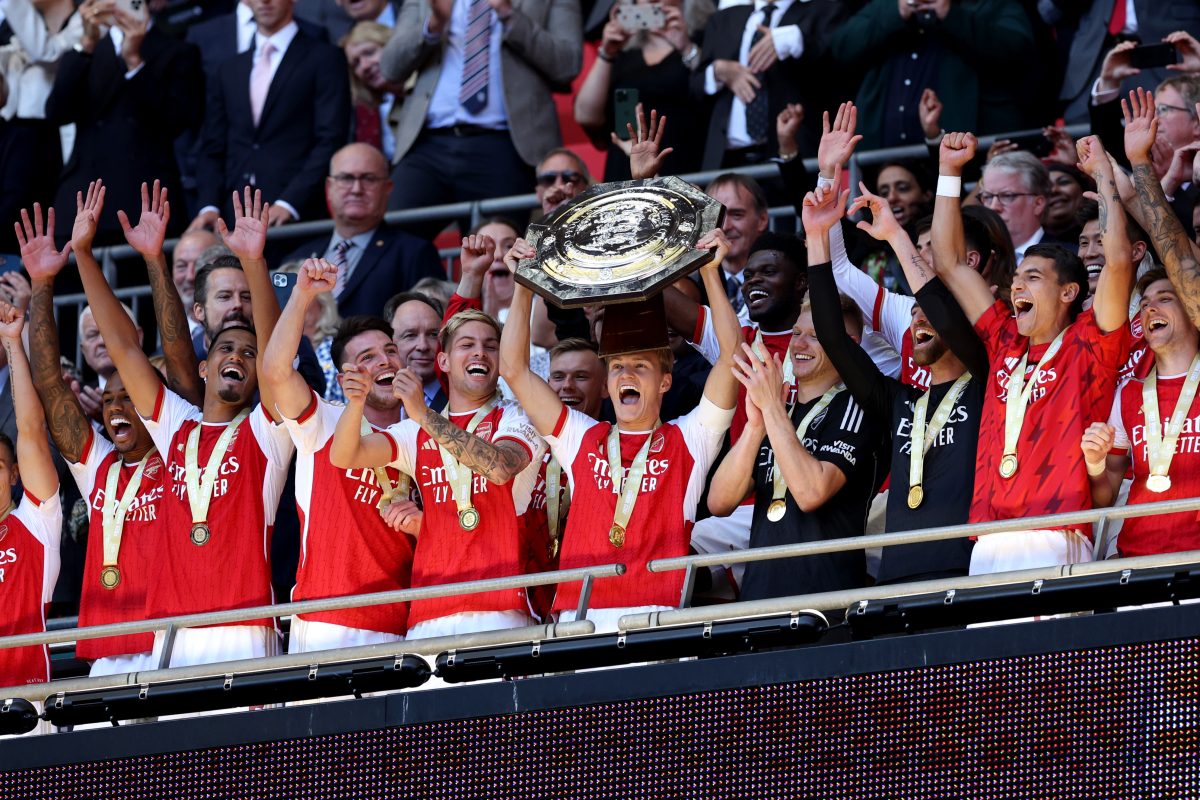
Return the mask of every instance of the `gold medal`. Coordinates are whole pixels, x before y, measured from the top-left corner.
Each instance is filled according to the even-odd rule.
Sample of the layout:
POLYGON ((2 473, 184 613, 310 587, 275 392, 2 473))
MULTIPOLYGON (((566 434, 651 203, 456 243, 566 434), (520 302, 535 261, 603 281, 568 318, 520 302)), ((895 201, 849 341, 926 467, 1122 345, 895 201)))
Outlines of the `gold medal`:
POLYGON ((910 488, 908 495, 907 502, 909 509, 916 509, 922 504, 924 494, 922 485, 915 485, 910 488))
POLYGON ((103 568, 100 574, 100 582, 104 589, 113 590, 118 586, 121 580, 120 571, 118 567, 114 565, 108 565, 103 568))
POLYGON ((549 549, 549 555, 551 559, 557 558, 560 550, 560 542, 559 538, 552 538, 549 549))
POLYGON ((999 470, 1000 475, 1007 479, 1013 477, 1017 471, 1018 467, 1018 460, 1016 455, 1011 453, 1004 455, 1000 463, 999 470))
POLYGON ((460 526, 463 530, 468 531, 474 530, 479 524, 479 514, 474 506, 469 506, 459 511, 459 518, 460 526))
POLYGON ((786 514, 786 502, 780 498, 772 501, 769 505, 767 512, 767 517, 770 522, 779 522, 786 514))
POLYGON ((193 524, 191 529, 190 538, 193 544, 197 546, 203 546, 211 539, 211 532, 209 526, 204 522, 198 522, 193 524))
POLYGON ((610 543, 615 547, 620 548, 624 546, 625 540, 625 528, 615 523, 611 528, 609 534, 610 543))
POLYGON ((1153 474, 1148 477, 1146 483, 1147 490, 1157 493, 1162 493, 1168 491, 1171 486, 1171 480, 1169 475, 1163 475, 1153 474))

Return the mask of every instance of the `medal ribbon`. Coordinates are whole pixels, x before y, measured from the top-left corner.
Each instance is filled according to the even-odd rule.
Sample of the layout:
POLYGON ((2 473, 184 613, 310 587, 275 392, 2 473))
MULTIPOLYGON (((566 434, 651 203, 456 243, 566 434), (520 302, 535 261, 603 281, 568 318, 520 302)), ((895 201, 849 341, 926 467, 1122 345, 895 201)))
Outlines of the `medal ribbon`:
POLYGON ((660 426, 656 425, 639 450, 632 462, 627 475, 622 480, 620 433, 617 425, 613 424, 608 435, 606 447, 614 493, 619 494, 613 525, 626 531, 638 497, 647 465, 649 450, 655 434, 660 426))
MULTIPOLYGON (((381 491, 381 498, 376 506, 381 513, 391 502, 394 498, 399 497, 407 500, 411 491, 411 483, 408 474, 400 472, 398 479, 394 485, 392 483, 385 467, 375 467, 373 471, 381 491)), ((360 434, 365 438, 376 430, 363 416, 360 426, 360 434)))
POLYGON ((1065 328, 1052 342, 1034 369, 1033 380, 1026 384, 1025 377, 1029 353, 1027 349, 1009 379, 1006 400, 1003 456, 1015 456, 1018 442, 1032 391, 1038 382, 1037 378, 1043 368, 1056 354, 1060 348, 1065 332, 1065 328))
POLYGON ((560 538, 560 521, 568 512, 570 505, 570 497, 569 486, 565 497, 561 495, 562 479, 562 469, 557 459, 552 457, 547 466, 546 473, 546 495, 548 526, 552 547, 560 538))
POLYGON ((924 458, 946 423, 953 409, 972 376, 967 372, 960 376, 940 402, 929 425, 926 425, 927 409, 932 388, 924 392, 915 404, 911 433, 909 482, 910 488, 922 485, 924 458), (918 442, 923 443, 918 450, 918 442))
POLYGON ((122 463, 119 458, 110 465, 106 479, 104 503, 102 509, 103 567, 117 566, 124 525, 129 508, 139 491, 144 470, 149 459, 157 452, 152 447, 138 464, 119 500, 117 498, 117 486, 122 463))
MULTIPOLYGON (((463 467, 454 456, 447 451, 445 447, 439 444, 439 450, 453 498, 460 515, 472 507, 472 491, 471 484, 473 471, 463 467)), ((465 429, 467 433, 472 434, 485 417, 490 413, 497 403, 497 396, 493 397, 475 412, 465 429)))
POLYGON ((199 442, 203 423, 199 423, 189 432, 185 453, 185 479, 193 525, 200 523, 206 523, 216 477, 230 443, 242 421, 248 417, 252 409, 248 408, 242 410, 224 429, 211 451, 201 479, 198 461, 199 442))
POLYGON ((1176 449, 1177 441, 1187 417, 1200 382, 1200 352, 1193 359, 1173 412, 1170 417, 1164 436, 1160 418, 1157 393, 1157 367, 1152 368, 1143 386, 1143 406, 1145 421, 1145 432, 1148 454, 1147 459, 1152 476, 1167 476, 1176 449))
MULTIPOLYGON (((773 357, 766 348, 761 330, 757 330, 752 347, 753 352, 760 358, 765 361, 773 357)), ((794 370, 793 362, 785 350, 782 367, 782 382, 786 385, 795 383, 794 370)))
MULTIPOLYGON (((796 429, 796 434, 803 448, 803 440, 811 423, 830 403, 838 393, 845 389, 844 385, 839 383, 830 388, 803 417, 796 429)), ((773 488, 772 503, 783 500, 786 494, 787 489, 781 469, 777 462, 773 467, 773 488)))

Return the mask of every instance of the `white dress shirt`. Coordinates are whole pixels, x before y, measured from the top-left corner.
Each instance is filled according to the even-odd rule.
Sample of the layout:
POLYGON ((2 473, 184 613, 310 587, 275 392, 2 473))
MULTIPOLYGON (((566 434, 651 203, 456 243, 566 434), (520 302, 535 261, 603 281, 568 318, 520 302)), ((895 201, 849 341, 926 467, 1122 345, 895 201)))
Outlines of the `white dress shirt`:
MULTIPOLYGON (((491 36, 489 51, 488 97, 485 108, 480 113, 470 113, 459 101, 464 57, 463 42, 468 23, 469 0, 454 0, 450 20, 446 30, 441 69, 427 113, 426 125, 430 128, 446 128, 462 123, 500 130, 508 129, 507 113, 503 93, 501 55, 503 25, 492 11, 491 36)), ((441 37, 430 34, 427 18, 424 29, 426 40, 432 42, 440 41, 441 37)))
POLYGON ((248 51, 254 45, 257 26, 253 16, 253 12, 245 2, 239 2, 235 10, 236 20, 237 50, 239 54, 248 51))
POLYGON ((1045 233, 1044 228, 1039 227, 1035 233, 1027 240, 1014 247, 1017 265, 1019 266, 1021 261, 1024 257, 1024 254, 1027 249, 1041 242, 1045 233))

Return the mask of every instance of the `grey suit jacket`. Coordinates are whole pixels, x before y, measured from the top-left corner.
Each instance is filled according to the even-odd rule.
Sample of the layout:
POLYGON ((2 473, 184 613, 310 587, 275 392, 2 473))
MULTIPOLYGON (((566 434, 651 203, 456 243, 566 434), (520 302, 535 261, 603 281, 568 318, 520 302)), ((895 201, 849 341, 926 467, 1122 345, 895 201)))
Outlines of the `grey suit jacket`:
MULTIPOLYGON (((579 0, 513 0, 513 10, 502 36, 501 68, 505 105, 514 146, 524 161, 534 166, 546 152, 562 144, 552 92, 565 90, 581 69, 582 57, 581 13, 579 0)), ((399 108, 395 158, 396 162, 410 149, 425 126, 428 108, 440 74, 444 41, 427 42, 423 33, 431 12, 428 0, 403 0, 394 35, 381 56, 382 72, 390 82, 403 83, 415 72, 418 76, 414 90, 399 108)))

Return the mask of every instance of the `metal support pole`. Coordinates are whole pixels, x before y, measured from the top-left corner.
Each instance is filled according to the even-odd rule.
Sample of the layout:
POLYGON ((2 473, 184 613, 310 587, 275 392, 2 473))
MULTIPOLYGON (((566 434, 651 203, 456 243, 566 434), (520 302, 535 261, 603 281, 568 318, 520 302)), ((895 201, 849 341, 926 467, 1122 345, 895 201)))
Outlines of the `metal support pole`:
POLYGON ((589 575, 584 578, 581 586, 579 600, 576 612, 576 621, 585 621, 593 582, 593 577, 589 575))
POLYGON ((161 652, 158 664, 160 670, 169 668, 176 632, 176 627, 172 624, 168 624, 165 629, 162 652, 161 652))
POLYGON ((678 608, 688 608, 694 589, 695 580, 696 574, 696 567, 690 563, 686 568, 678 608))

